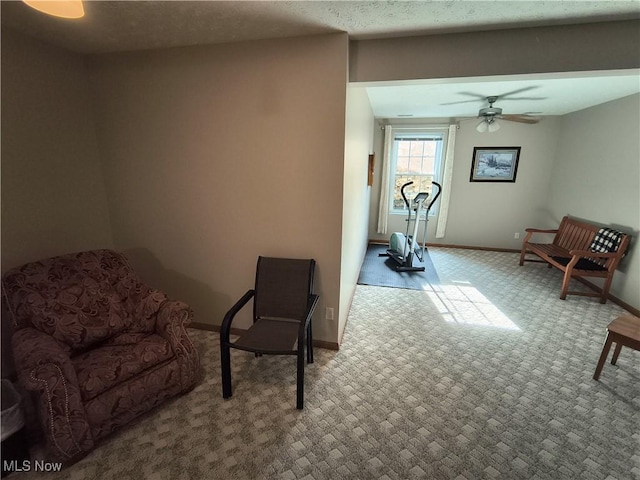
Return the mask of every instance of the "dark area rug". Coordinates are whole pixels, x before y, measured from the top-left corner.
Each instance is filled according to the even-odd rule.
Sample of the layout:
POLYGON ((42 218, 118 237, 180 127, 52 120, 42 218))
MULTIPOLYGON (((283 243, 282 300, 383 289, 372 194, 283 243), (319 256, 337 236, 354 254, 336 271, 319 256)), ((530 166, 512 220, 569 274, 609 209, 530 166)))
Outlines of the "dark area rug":
POLYGON ((387 245, 369 244, 357 283, 361 285, 367 285, 389 287, 416 290, 424 290, 429 289, 431 285, 438 285, 440 282, 434 266, 426 251, 423 262, 419 262, 418 258, 414 257, 413 266, 425 266, 425 272, 396 272, 394 268, 397 264, 392 258, 379 256, 380 253, 386 253, 387 245))

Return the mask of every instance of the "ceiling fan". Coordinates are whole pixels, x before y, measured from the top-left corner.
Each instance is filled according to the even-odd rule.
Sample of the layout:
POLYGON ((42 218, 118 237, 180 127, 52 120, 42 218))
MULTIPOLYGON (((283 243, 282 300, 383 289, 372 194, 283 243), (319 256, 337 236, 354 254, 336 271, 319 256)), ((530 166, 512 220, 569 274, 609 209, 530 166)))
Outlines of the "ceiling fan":
POLYGON ((493 132, 498 130, 501 126, 495 121, 498 119, 515 122, 531 124, 535 124, 540 121, 540 117, 534 116, 530 114, 538 112, 529 112, 522 114, 514 114, 502 115, 502 108, 494 107, 493 104, 498 100, 499 96, 490 96, 485 98, 489 104, 489 106, 479 110, 478 115, 482 120, 476 127, 477 131, 482 132, 488 131, 493 132))
POLYGON ((534 124, 540 122, 540 118, 531 114, 540 112, 528 112, 521 114, 510 114, 502 115, 502 108, 494 107, 494 103, 499 99, 512 100, 542 100, 546 98, 542 97, 513 97, 512 95, 536 88, 536 86, 522 88, 505 94, 484 97, 475 93, 461 92, 462 94, 476 97, 477 99, 446 103, 442 105, 447 105, 471 102, 482 100, 487 102, 490 106, 479 109, 478 116, 482 121, 476 126, 477 132, 495 132, 500 128, 500 124, 496 120, 498 119, 521 123, 534 124))

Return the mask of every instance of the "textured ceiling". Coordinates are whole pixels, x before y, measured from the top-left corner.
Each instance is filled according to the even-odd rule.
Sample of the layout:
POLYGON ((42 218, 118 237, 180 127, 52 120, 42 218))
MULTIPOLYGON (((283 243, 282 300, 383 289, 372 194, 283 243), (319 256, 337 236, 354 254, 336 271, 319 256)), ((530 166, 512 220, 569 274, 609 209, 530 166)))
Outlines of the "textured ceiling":
MULTIPOLYGON (((488 1, 471 0, 403 1, 177 1, 85 1, 86 17, 76 20, 58 19, 33 10, 20 1, 4 1, 1 2, 1 23, 43 41, 80 53, 97 53, 139 50, 340 32, 346 32, 353 39, 378 38, 603 21, 640 18, 640 2, 636 0, 610 1, 549 0, 506 0, 488 1)), ((640 78, 636 71, 574 79, 563 76, 556 78, 549 77, 462 79, 414 84, 374 86, 366 88, 376 117, 390 118, 402 116, 427 117, 449 117, 474 116, 485 105, 483 99, 451 105, 441 104, 473 99, 464 92, 486 96, 506 93, 522 88, 530 88, 524 96, 544 98, 536 101, 498 100, 496 105, 508 113, 540 112, 544 115, 564 114, 640 91, 640 78)))
POLYGON ((137 50, 316 34, 338 31, 347 32, 352 38, 359 39, 506 28, 640 18, 640 3, 636 0, 610 1, 542 0, 528 1, 517 0, 509 1, 445 0, 433 1, 380 1, 88 1, 85 5, 86 17, 77 20, 57 19, 33 10, 19 1, 2 1, 2 23, 35 37, 71 50, 84 53, 137 50))

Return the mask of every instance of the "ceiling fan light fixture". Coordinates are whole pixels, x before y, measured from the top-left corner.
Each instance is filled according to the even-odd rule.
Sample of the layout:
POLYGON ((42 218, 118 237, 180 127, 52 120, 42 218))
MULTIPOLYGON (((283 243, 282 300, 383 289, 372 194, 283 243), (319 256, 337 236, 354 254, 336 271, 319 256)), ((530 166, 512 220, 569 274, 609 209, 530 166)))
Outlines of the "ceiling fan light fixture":
POLYGON ((500 125, 494 118, 492 121, 488 123, 488 129, 489 133, 492 133, 500 129, 500 125))
POLYGON ((488 123, 484 119, 476 126, 476 130, 480 133, 483 133, 487 131, 488 127, 488 123))
POLYGON ((84 9, 83 0, 63 0, 59 1, 55 0, 23 0, 24 3, 41 12, 58 17, 72 19, 82 18, 85 14, 84 9))

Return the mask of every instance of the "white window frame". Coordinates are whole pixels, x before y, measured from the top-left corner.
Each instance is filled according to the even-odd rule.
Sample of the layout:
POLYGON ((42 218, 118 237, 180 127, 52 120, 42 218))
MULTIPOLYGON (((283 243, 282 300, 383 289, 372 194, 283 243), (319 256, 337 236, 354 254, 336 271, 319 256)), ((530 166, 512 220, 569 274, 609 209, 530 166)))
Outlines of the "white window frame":
MULTIPOLYGON (((438 125, 433 126, 397 127, 393 127, 393 144, 390 168, 389 183, 387 187, 389 190, 389 215, 396 215, 407 216, 407 208, 400 209, 394 208, 395 182, 397 171, 398 145, 395 139, 419 138, 423 136, 426 138, 438 136, 441 138, 438 142, 434 164, 434 170, 433 181, 442 184, 443 170, 448 140, 448 126, 438 125)), ((432 217, 436 215, 439 209, 440 203, 439 198, 429 212, 429 216, 432 217)), ((427 200, 430 202, 431 198, 427 200)))

